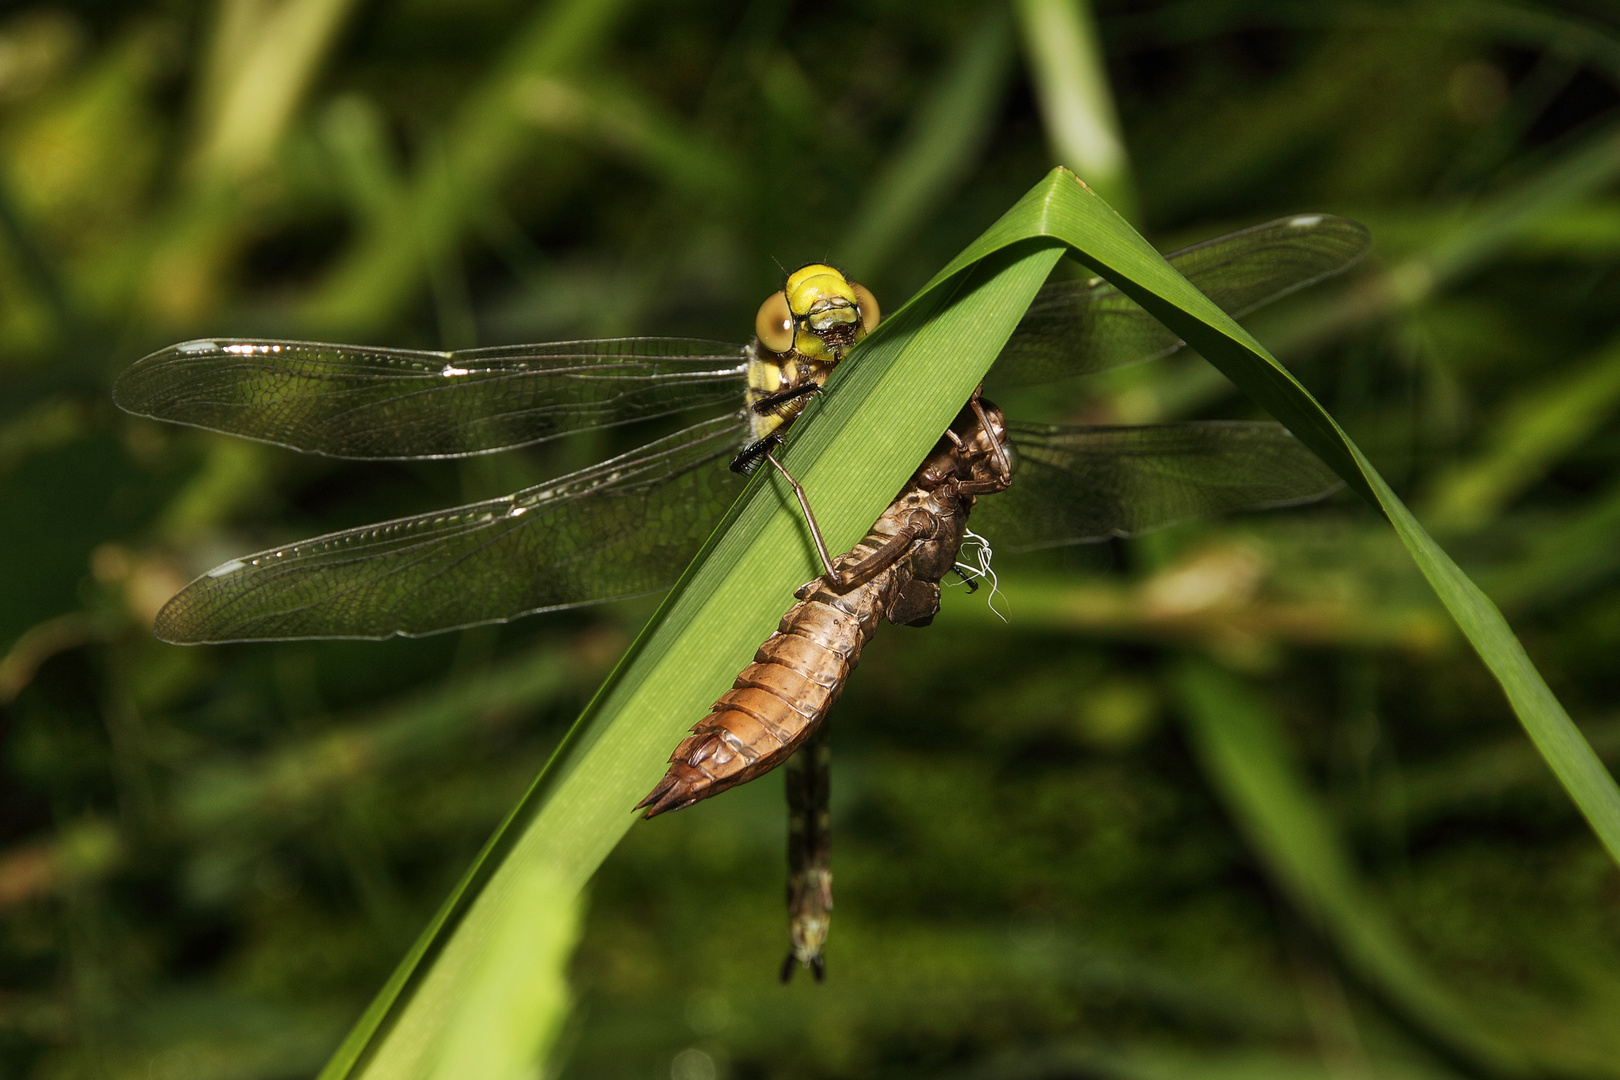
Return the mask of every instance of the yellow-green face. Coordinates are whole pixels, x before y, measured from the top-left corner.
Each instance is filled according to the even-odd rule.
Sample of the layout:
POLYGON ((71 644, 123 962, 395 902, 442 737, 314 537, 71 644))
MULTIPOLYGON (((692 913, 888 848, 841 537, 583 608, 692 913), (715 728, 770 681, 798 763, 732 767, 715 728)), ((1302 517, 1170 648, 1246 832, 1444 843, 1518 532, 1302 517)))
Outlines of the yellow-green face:
POLYGON ((880 315, 875 297, 864 287, 846 278, 838 269, 824 264, 811 264, 796 270, 788 278, 782 291, 765 300, 756 319, 756 333, 761 347, 778 355, 795 353, 811 364, 836 363, 846 350, 875 326, 880 315))
POLYGON ((795 346, 801 353, 813 359, 831 358, 831 352, 839 352, 858 337, 861 329, 860 305, 854 286, 835 268, 821 264, 810 264, 789 275, 783 290, 795 325, 805 332, 796 336, 795 346))

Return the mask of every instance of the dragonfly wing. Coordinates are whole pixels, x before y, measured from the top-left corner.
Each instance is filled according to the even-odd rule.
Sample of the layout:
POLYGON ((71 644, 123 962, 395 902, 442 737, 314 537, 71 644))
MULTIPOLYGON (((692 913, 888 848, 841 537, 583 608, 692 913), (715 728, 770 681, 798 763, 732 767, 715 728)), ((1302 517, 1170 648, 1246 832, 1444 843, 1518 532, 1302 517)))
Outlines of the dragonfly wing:
POLYGON ((1018 472, 1009 490, 983 499, 973 512, 973 525, 1001 549, 1023 550, 1133 535, 1179 522, 1237 511, 1292 505, 1323 498, 1342 485, 1335 474, 1283 427, 1278 424, 1216 421, 1139 426, 1075 427, 1011 424, 1008 432, 1018 456, 1018 472))
POLYGON ((625 338, 515 346, 457 352, 427 352, 312 343, 223 338, 182 343, 145 357, 123 373, 115 383, 114 400, 128 412, 340 458, 425 458, 462 456, 540 442, 568 432, 609 426, 706 406, 737 405, 745 387, 742 347, 718 342, 677 338, 625 338))
MULTIPOLYGON (((993 368, 997 381, 1010 384, 1036 383, 1095 372, 1166 355, 1183 345, 1176 334, 1106 281, 1095 278, 1054 282, 1042 287, 993 368)), ((1346 269, 1364 254, 1371 240, 1366 229, 1356 222, 1322 213, 1278 219, 1185 248, 1165 256, 1190 282, 1230 315, 1241 317, 1292 292, 1346 269)))
POLYGON ((592 467, 503 498, 321 536, 228 562, 191 583, 160 612, 154 630, 164 640, 186 643, 299 638, 378 638, 419 635, 650 592, 672 584, 746 482, 726 467, 741 437, 743 420, 733 415, 705 422, 592 467))

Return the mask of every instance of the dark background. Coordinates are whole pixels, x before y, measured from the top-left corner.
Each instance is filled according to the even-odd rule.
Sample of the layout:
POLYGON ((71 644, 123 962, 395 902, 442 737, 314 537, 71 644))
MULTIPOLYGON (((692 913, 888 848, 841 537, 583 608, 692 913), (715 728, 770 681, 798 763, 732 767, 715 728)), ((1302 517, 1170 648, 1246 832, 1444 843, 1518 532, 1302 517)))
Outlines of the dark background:
MULTIPOLYGON (((228 557, 317 532, 497 494, 617 449, 618 435, 457 464, 344 464, 123 417, 108 398, 115 372, 154 348, 202 334, 307 337, 441 348, 640 332, 741 339, 785 265, 835 258, 894 308, 1055 164, 1013 17, 996 3, 543 3, 500 0, 166 2, 11 5, 0 27, 0 1077, 278 1080, 316 1073, 651 610, 647 600, 414 641, 174 648, 150 637, 151 615, 183 581, 228 557), (951 140, 925 120, 952 100, 951 140)), ((554 1069, 576 1077, 1605 1077, 1620 1073, 1620 879, 1381 520, 1344 495, 1320 507, 1174 529, 1143 540, 997 563, 1011 594, 1006 627, 960 593, 933 629, 881 633, 837 709, 834 823, 838 897, 826 985, 778 987, 784 819, 777 776, 632 833, 594 880, 554 1069), (1249 706, 1227 725, 1201 719, 1173 676, 1194 656, 1212 660, 1249 706)), ((1619 752, 1620 280, 1620 19, 1606 3, 1100 2, 1096 14, 1131 167, 1111 191, 1163 249, 1294 211, 1335 211, 1370 225, 1375 249, 1362 266, 1252 322, 1504 611, 1551 686, 1608 760, 1619 752)), ((1048 416, 1119 422, 1258 415, 1197 357, 1180 357, 1032 399, 1048 416)))

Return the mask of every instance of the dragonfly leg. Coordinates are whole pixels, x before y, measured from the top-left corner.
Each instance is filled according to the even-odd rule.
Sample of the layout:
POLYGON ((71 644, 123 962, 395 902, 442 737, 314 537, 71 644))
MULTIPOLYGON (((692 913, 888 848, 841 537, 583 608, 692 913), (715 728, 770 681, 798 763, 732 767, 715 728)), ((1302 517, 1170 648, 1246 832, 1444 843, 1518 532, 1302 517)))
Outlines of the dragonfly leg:
POLYGON ((1014 465, 1007 441, 998 435, 986 412, 977 390, 968 403, 986 436, 992 441, 993 454, 989 463, 990 475, 986 476, 977 462, 972 468, 973 479, 955 481, 954 491, 960 496, 974 496, 997 493, 1005 490, 1011 485, 1014 465))
POLYGON ((1003 479, 992 478, 959 482, 954 490, 960 496, 975 496, 998 493, 1004 491, 1010 485, 1003 479))
POLYGON ((820 384, 812 381, 791 389, 765 396, 750 404, 749 410, 760 415, 777 415, 781 420, 781 428, 745 447, 731 462, 730 467, 733 472, 750 475, 767 453, 784 442, 781 433, 803 410, 808 396, 821 390, 820 384))
POLYGON ((729 467, 732 472, 750 476, 765 457, 776 447, 781 445, 783 441, 781 434, 774 432, 743 448, 730 463, 729 467))
POLYGON ((779 406, 821 391, 821 384, 811 381, 782 391, 762 396, 751 404, 752 411, 764 415, 774 412, 779 406))
POLYGON ((981 397, 982 383, 980 389, 976 390, 970 401, 970 405, 984 431, 991 437, 995 444, 996 457, 997 479, 1002 482, 1003 488, 1010 484, 1013 471, 1010 456, 1005 442, 995 436, 994 428, 985 411, 981 397))
POLYGON ((764 453, 765 459, 778 470, 791 486, 796 496, 810 531, 819 556, 829 580, 835 579, 837 571, 830 557, 818 525, 803 488, 776 459, 769 448, 764 453))

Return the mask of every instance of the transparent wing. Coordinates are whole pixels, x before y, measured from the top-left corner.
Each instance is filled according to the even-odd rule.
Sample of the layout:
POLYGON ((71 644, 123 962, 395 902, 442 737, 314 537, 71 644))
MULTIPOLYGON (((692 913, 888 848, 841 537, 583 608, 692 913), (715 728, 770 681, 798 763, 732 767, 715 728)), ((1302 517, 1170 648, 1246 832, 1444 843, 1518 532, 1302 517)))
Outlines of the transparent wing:
POLYGON ((677 338, 623 338, 516 346, 458 352, 427 352, 312 343, 223 338, 184 342, 145 357, 123 373, 114 384, 115 402, 131 413, 242 436, 303 451, 344 458, 422 458, 462 456, 539 442, 568 432, 614 425, 706 406, 739 405, 745 389, 742 347, 719 342, 677 338))
MULTIPOLYGON (((1182 345, 1178 337, 1140 306, 1100 278, 1049 283, 1040 290, 992 369, 996 383, 1027 384, 1090 373, 1166 355, 1182 345)), ((1239 317, 1350 266, 1366 252, 1370 239, 1367 230, 1356 222, 1328 215, 1312 214, 1280 219, 1219 237, 1167 255, 1169 262, 1227 313, 1239 317)))
POLYGON ((744 431, 740 416, 707 421, 600 464, 506 497, 321 536, 226 563, 191 583, 159 612, 154 631, 164 640, 186 643, 298 638, 377 638, 419 635, 658 590, 672 584, 746 482, 726 467, 744 431))
POLYGON ((1274 423, 1196 422, 1144 426, 1074 427, 1010 424, 1008 434, 1017 452, 1018 470, 1009 490, 983 499, 973 510, 972 527, 987 536, 997 549, 1018 550, 1129 536, 1174 523, 1236 511, 1292 505, 1324 497, 1342 485, 1334 473, 1284 428, 1274 423))

